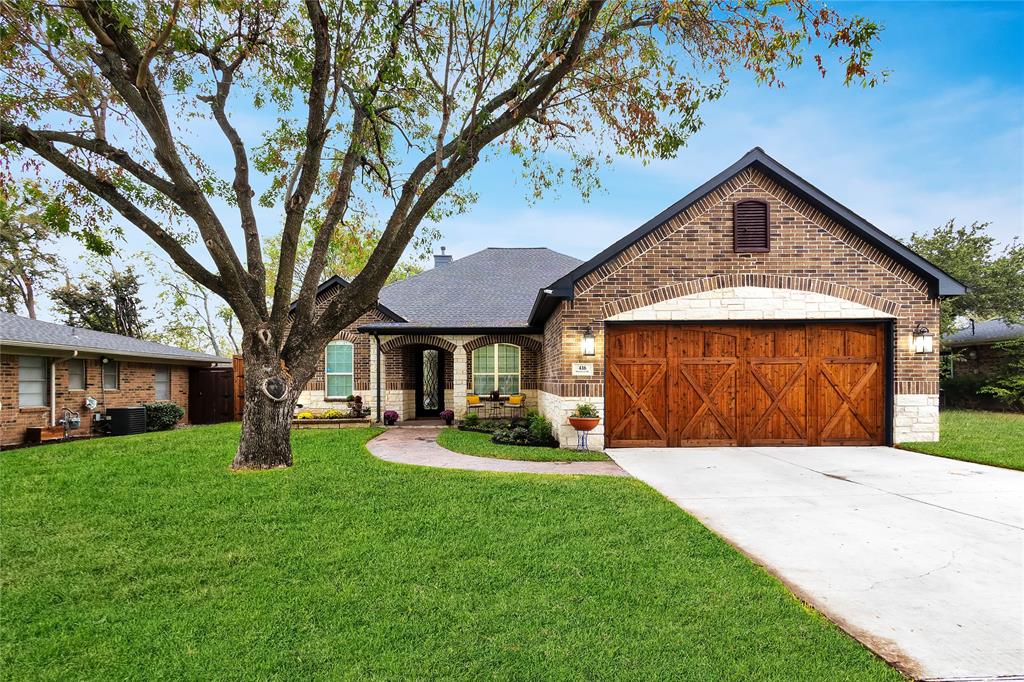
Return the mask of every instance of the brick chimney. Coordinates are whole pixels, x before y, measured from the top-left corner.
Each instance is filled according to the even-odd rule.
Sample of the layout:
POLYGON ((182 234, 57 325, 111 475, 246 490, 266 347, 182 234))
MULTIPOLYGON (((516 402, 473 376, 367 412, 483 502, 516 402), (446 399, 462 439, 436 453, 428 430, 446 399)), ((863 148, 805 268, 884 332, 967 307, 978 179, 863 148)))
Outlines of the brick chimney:
POLYGON ((441 254, 434 254, 434 267, 435 269, 441 266, 451 263, 454 258, 450 255, 445 254, 446 247, 442 246, 440 248, 441 254))

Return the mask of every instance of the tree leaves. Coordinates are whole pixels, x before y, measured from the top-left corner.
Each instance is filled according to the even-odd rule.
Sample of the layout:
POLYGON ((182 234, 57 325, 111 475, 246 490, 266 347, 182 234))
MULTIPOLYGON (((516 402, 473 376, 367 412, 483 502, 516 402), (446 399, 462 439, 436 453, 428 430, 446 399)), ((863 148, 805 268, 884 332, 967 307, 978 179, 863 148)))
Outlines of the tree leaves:
POLYGON ((997 317, 1013 322, 1024 322, 1024 245, 1016 238, 1000 252, 994 238, 987 233, 988 222, 973 222, 969 225, 959 225, 953 219, 929 233, 913 233, 907 244, 916 252, 941 268, 968 287, 967 294, 942 300, 942 331, 946 333, 953 330, 957 317, 965 317, 981 321, 997 317))

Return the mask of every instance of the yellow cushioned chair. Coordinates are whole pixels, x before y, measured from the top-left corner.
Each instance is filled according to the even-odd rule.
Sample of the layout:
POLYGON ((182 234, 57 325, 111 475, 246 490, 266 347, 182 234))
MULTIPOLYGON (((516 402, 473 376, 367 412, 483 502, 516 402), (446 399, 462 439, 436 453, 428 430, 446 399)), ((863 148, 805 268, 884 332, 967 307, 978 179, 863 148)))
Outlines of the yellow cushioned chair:
POLYGON ((473 394, 468 394, 467 397, 467 405, 472 406, 479 406, 481 401, 480 396, 473 394))
POLYGON ((508 405, 513 406, 522 406, 525 398, 525 395, 520 394, 509 396, 508 405))

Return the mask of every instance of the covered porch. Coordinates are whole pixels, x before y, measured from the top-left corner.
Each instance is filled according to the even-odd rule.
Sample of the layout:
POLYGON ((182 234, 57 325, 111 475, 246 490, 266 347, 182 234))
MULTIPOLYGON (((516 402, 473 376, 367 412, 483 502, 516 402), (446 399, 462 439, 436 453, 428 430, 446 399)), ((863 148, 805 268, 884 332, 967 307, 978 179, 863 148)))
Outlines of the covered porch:
POLYGON ((539 335, 511 334, 435 334, 374 334, 374 350, 371 354, 370 371, 370 393, 375 405, 374 415, 390 410, 397 411, 402 421, 437 418, 443 410, 452 410, 458 420, 471 410, 482 418, 508 418, 538 407, 537 396, 541 339, 539 335), (493 391, 497 391, 497 399, 492 398, 493 391))

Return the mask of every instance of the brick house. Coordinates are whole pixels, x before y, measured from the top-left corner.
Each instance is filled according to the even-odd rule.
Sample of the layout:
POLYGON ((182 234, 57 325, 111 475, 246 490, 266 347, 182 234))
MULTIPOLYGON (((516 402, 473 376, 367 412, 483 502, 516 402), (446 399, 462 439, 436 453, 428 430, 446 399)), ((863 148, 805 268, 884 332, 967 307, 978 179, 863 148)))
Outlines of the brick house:
POLYGON ((971 321, 969 325, 942 337, 941 341, 942 351, 947 357, 948 368, 951 375, 966 374, 982 376, 993 376, 1004 372, 1013 356, 1012 352, 1005 348, 1004 344, 1024 338, 1024 324, 1007 322, 1001 318, 978 322, 971 321), (956 362, 952 361, 955 352, 956 362))
MULTIPOLYGON (((470 396, 523 394, 528 406, 551 418, 563 446, 576 442, 566 418, 580 401, 595 404, 603 418, 590 443, 603 447, 778 444, 811 445, 877 444, 938 438, 939 355, 929 330, 939 330, 939 298, 963 294, 965 286, 755 148, 721 173, 585 263, 544 248, 484 250, 457 260, 442 253, 432 269, 382 289, 378 305, 328 344, 320 371, 299 397, 305 409, 323 407, 356 393, 376 411, 395 409, 403 419, 434 416, 447 407, 462 417, 470 396)), ((322 283, 317 296, 325 301, 347 283, 337 276, 322 283)))
POLYGON ((95 414, 102 414, 107 408, 133 406, 166 400, 179 404, 188 415, 190 369, 227 362, 231 360, 138 339, 35 320, 7 313, 0 313, 0 446, 23 443, 27 428, 57 425, 64 408, 80 413, 81 424, 71 435, 89 435, 95 414), (98 401, 95 410, 87 409, 85 402, 88 396, 98 401))

